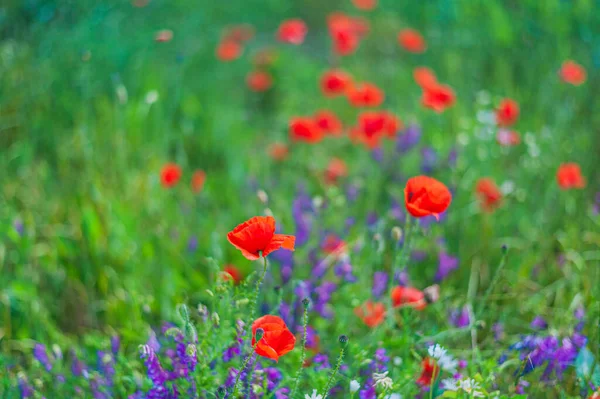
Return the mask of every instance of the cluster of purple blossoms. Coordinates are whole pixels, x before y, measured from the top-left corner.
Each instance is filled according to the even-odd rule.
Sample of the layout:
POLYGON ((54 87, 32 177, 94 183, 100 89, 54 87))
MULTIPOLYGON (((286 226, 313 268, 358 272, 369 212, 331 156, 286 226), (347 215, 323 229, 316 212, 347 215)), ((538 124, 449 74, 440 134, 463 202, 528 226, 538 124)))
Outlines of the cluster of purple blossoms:
POLYGON ((387 365, 390 359, 386 352, 385 348, 378 348, 375 352, 374 360, 370 363, 368 368, 364 372, 367 378, 364 384, 364 388, 359 391, 359 399, 376 399, 377 396, 375 382, 373 378, 373 373, 382 373, 387 371, 387 365))
MULTIPOLYGON (((271 367, 264 367, 256 354, 253 354, 245 369, 241 373, 239 377, 239 382, 242 392, 245 392, 245 397, 256 399, 271 397, 277 399, 288 399, 289 388, 279 386, 283 378, 282 374, 278 369, 271 367)), ((233 389, 240 370, 231 367, 223 388, 225 388, 227 393, 225 398, 229 398, 229 394, 233 389)))

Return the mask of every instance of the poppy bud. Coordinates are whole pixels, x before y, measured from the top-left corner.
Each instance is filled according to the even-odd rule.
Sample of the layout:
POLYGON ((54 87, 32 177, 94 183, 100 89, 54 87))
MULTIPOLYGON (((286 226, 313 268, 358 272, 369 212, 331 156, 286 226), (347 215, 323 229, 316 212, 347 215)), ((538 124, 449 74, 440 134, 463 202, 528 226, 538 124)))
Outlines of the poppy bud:
POLYGON ((274 289, 275 293, 278 294, 280 293, 281 289, 281 287, 279 286, 275 286, 274 289))
POLYGON ((189 323, 190 315, 189 317, 189 312, 187 307, 185 304, 181 304, 177 306, 177 311, 181 319, 184 323, 189 323))
POLYGON ((243 305, 245 305, 249 303, 249 299, 247 298, 243 298, 237 301, 236 302, 236 303, 238 306, 243 305))
POLYGON ((308 298, 304 298, 302 301, 302 303, 305 309, 308 309, 309 303, 310 305, 310 300, 308 298))
POLYGON ((395 241, 399 241, 401 240, 403 235, 402 230, 400 227, 396 226, 394 228, 393 226, 391 233, 392 237, 395 241))
POLYGON ((217 398, 224 398, 226 393, 226 389, 222 386, 221 386, 217 388, 216 394, 217 398))
POLYGON ((501 250, 502 248, 502 253, 505 254, 506 254, 508 249, 507 245, 503 244, 505 245, 502 245, 501 250))
POLYGON ((268 201, 268 197, 267 193, 263 190, 262 189, 257 191, 257 196, 260 201, 264 204, 266 204, 268 201))
POLYGON ((262 328, 258 328, 256 331, 255 335, 256 339, 257 342, 261 340, 264 334, 264 330, 262 328))
POLYGON ((339 338, 339 342, 343 347, 347 344, 348 340, 348 337, 345 335, 340 335, 339 338))
POLYGON ((219 326, 220 322, 220 318, 219 316, 216 312, 211 315, 211 319, 214 325, 219 326))
POLYGON ((273 217, 273 213, 271 209, 269 208, 265 208, 264 212, 265 216, 269 217, 273 217))

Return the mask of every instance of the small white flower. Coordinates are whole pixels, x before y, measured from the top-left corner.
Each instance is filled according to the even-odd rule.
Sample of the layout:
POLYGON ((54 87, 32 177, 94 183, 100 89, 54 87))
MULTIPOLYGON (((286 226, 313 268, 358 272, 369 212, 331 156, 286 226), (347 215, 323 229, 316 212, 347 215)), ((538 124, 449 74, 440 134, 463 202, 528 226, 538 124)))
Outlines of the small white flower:
POLYGON ((428 351, 429 355, 433 358, 438 360, 447 354, 447 350, 438 344, 435 345, 433 345, 429 346, 428 351))
POLYGON ((148 92, 145 97, 145 102, 149 105, 150 105, 156 102, 159 98, 159 93, 155 90, 151 90, 153 91, 148 92))
POLYGON ((459 386, 455 380, 451 379, 444 379, 443 381, 442 379, 441 385, 443 389, 453 391, 457 391, 459 388, 459 386))
POLYGON ((373 376, 374 381, 376 386, 381 386, 385 389, 391 389, 393 385, 393 380, 389 377, 387 376, 388 372, 389 371, 386 371, 382 373, 374 373, 373 376))
POLYGON ((480 388, 479 383, 472 379, 467 378, 465 379, 460 381, 460 388, 467 393, 471 394, 474 397, 484 397, 483 393, 479 391, 480 388))
POLYGON ((305 394, 305 399, 323 399, 323 395, 317 393, 317 390, 313 390, 312 395, 305 394))
POLYGON ((456 373, 456 371, 458 367, 458 361, 450 356, 446 355, 439 359, 438 363, 441 369, 447 372, 452 374, 456 373))
POLYGON ((385 396, 385 399, 402 399, 402 395, 401 395, 397 393, 395 393, 385 396))
POLYGON ((360 388, 360 383, 356 380, 352 380, 350 383, 350 392, 357 392, 360 388))
POLYGON ((401 359, 403 358, 398 357, 394 357, 393 359, 393 363, 395 366, 399 366, 402 365, 403 360, 401 359))

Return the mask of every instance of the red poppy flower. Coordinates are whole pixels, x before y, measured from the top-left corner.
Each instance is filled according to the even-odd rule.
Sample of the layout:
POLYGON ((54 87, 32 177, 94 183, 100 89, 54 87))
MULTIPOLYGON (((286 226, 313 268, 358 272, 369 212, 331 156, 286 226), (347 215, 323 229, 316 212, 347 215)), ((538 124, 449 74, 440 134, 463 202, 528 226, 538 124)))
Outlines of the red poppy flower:
POLYGON ((368 326, 372 328, 382 323, 385 319, 386 312, 384 303, 373 303, 372 301, 368 301, 362 306, 356 307, 353 312, 368 326))
POLYGON ((255 34, 255 30, 253 26, 248 24, 241 24, 230 27, 227 31, 224 36, 226 40, 234 41, 239 43, 247 41, 252 39, 255 34))
POLYGON ((289 153, 289 150, 287 145, 283 143, 274 143, 270 145, 269 150, 269 154, 274 160, 278 161, 282 161, 286 159, 289 153))
POLYGON ((226 62, 232 61, 239 58, 242 52, 242 46, 238 42, 231 40, 225 40, 220 42, 217 48, 216 53, 217 58, 221 61, 226 62))
POLYGON ((418 385, 425 386, 431 386, 433 381, 438 377, 440 371, 440 367, 436 364, 435 360, 427 357, 422 360, 422 372, 420 376, 416 381, 418 385))
POLYGON ((451 106, 455 103, 456 97, 454 92, 451 87, 441 84, 436 84, 423 88, 422 103, 424 107, 434 110, 436 112, 441 113, 447 108, 451 106))
POLYGON ((444 184, 433 178, 425 176, 419 176, 408 179, 405 190, 405 202, 406 208, 411 215, 418 218, 431 215, 439 219, 439 214, 445 211, 449 206, 452 200, 452 196, 449 190, 444 184))
POLYGON ((348 88, 347 95, 348 99, 351 105, 355 107, 378 107, 384 102, 384 92, 372 83, 361 83, 348 88))
POLYGON ((381 111, 380 114, 385 120, 384 128, 384 132, 387 137, 392 138, 396 136, 399 130, 401 130, 404 126, 401 120, 393 114, 387 111, 381 111))
POLYGON ((290 136, 293 141, 302 141, 313 144, 318 142, 322 140, 323 136, 323 132, 314 120, 310 118, 297 117, 291 119, 289 125, 289 132, 290 136))
POLYGON ((271 87, 273 83, 271 75, 267 72, 263 71, 252 71, 248 73, 246 78, 246 82, 249 89, 255 92, 263 92, 267 90, 271 87))
POLYGON ((182 171, 180 167, 176 164, 172 163, 167 163, 169 164, 164 165, 161 171, 160 176, 161 184, 166 188, 170 188, 177 184, 180 179, 182 175, 182 171))
POLYGON ((340 12, 334 12, 329 15, 327 19, 328 27, 330 35, 333 41, 333 48, 335 53, 341 56, 349 55, 355 52, 359 44, 362 37, 368 33, 369 29, 369 25, 366 20, 359 18, 354 18, 340 12))
POLYGON ((423 310, 427 305, 427 303, 424 292, 421 291, 415 288, 409 287, 397 286, 392 290, 391 294, 393 306, 396 308, 399 307, 411 307, 417 310, 423 310))
POLYGON ((369 11, 375 9, 377 5, 378 1, 379 0, 352 0, 353 5, 358 9, 366 11, 369 11))
POLYGON ((487 212, 491 212, 500 205, 502 198, 502 193, 494 181, 490 178, 486 178, 479 179, 476 185, 475 190, 476 194, 479 198, 482 209, 487 212))
POLYGON ((191 183, 192 189, 195 193, 198 193, 202 191, 206 178, 206 173, 202 170, 197 170, 199 171, 195 171, 192 177, 191 183))
POLYGON ((521 140, 519 133, 515 131, 503 129, 499 129, 496 136, 496 139, 499 144, 503 146, 514 146, 520 144, 521 140))
POLYGON ((344 177, 348 175, 348 170, 346 164, 342 159, 336 158, 332 158, 327 167, 325 171, 325 182, 331 185, 337 183, 339 179, 344 177))
POLYGON ((516 101, 507 98, 502 100, 496 110, 496 119, 498 125, 506 127, 512 125, 517 121, 519 114, 519 107, 516 101))
POLYGON ((560 165, 556 175, 556 177, 559 187, 564 190, 571 189, 583 189, 586 185, 586 179, 582 176, 580 166, 576 163, 564 163, 560 165))
POLYGON ((239 225, 233 230, 227 234, 228 241, 235 247, 241 251, 243 256, 250 260, 256 260, 261 256, 265 257, 269 254, 281 248, 294 251, 295 237, 291 235, 275 234, 275 219, 270 216, 263 217, 258 215, 239 225))
POLYGON ((590 396, 589 397, 588 399, 600 399, 600 390, 594 393, 590 396))
POLYGON ((418 67, 413 70, 413 77, 416 83, 424 90, 434 87, 438 84, 436 76, 434 72, 430 68, 426 67, 418 67))
POLYGON ((573 85, 578 86, 582 84, 586 81, 587 77, 586 71, 584 67, 572 60, 566 60, 562 65, 559 74, 561 79, 565 82, 573 85))
POLYGON ((308 31, 306 24, 300 19, 290 19, 282 22, 279 27, 276 36, 278 40, 282 42, 291 44, 298 45, 302 44, 308 31))
POLYGON ((406 50, 413 53, 422 53, 426 51, 427 45, 424 39, 421 34, 417 31, 413 29, 404 29, 399 32, 398 37, 398 41, 401 46, 406 50))
POLYGON ((236 285, 240 283, 242 279, 242 275, 238 268, 236 266, 229 264, 224 267, 224 280, 227 281, 231 278, 236 285))
POLYGON ((386 125, 387 121, 385 116, 382 112, 374 111, 366 111, 359 114, 358 121, 358 125, 352 129, 350 134, 351 138, 364 144, 367 148, 372 149, 379 147, 381 139, 386 133, 386 125))
POLYGON ((278 361, 280 357, 294 349, 296 338, 288 329, 284 321, 279 317, 271 315, 266 315, 254 321, 252 325, 252 346, 256 345, 255 352, 259 355, 278 361), (263 330, 263 335, 257 345, 256 342, 256 332, 259 328, 263 330))
POLYGON ((351 83, 351 79, 350 75, 343 71, 334 69, 326 72, 322 75, 320 82, 321 89, 323 93, 326 97, 334 97, 342 95, 346 93, 346 91, 351 83))
POLYGON ((155 41, 158 42, 168 42, 172 40, 173 36, 173 32, 170 30, 161 30, 155 33, 155 41))
POLYGON ((342 133, 342 124, 336 115, 331 111, 327 110, 323 110, 315 113, 314 119, 316 123, 322 130, 326 134, 338 136, 342 133))
POLYGON ((338 236, 334 234, 328 234, 324 239, 321 245, 321 247, 326 254, 331 254, 340 255, 346 252, 346 245, 345 241, 338 236))

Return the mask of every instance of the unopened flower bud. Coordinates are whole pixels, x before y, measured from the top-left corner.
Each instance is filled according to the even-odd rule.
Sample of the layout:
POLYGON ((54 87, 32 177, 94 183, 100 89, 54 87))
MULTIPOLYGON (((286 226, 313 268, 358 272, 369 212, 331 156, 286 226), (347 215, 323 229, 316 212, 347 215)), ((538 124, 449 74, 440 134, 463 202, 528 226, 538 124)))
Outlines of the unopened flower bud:
POLYGON ((508 249, 507 245, 503 244, 505 245, 502 245, 501 250, 502 248, 502 253, 505 254, 507 253, 508 249))
POLYGON ((305 309, 307 309, 310 303, 310 300, 308 298, 304 298, 302 301, 302 303, 305 309))
POLYGON ((261 340, 264 334, 264 330, 262 328, 258 328, 255 333, 255 337, 256 341, 257 342, 261 340))
POLYGON ((214 312, 211 316, 211 319, 214 325, 215 324, 217 327, 220 323, 220 318, 218 314, 219 313, 214 312))
POLYGON ((403 235, 402 230, 400 227, 396 226, 394 228, 393 226, 391 233, 392 237, 395 241, 399 241, 401 240, 403 235))
POLYGON ((346 345, 348 341, 348 337, 345 335, 340 335, 339 338, 339 343, 343 346, 345 346, 346 345))
POLYGON ((268 196, 266 192, 263 190, 261 189, 257 191, 257 196, 259 200, 262 203, 266 205, 268 201, 268 196))
POLYGON ((226 389, 222 386, 221 386, 217 388, 216 394, 217 398, 224 398, 226 393, 226 389))
POLYGON ((315 196, 312 200, 312 204, 315 209, 320 209, 323 204, 323 198, 320 196, 315 196))

